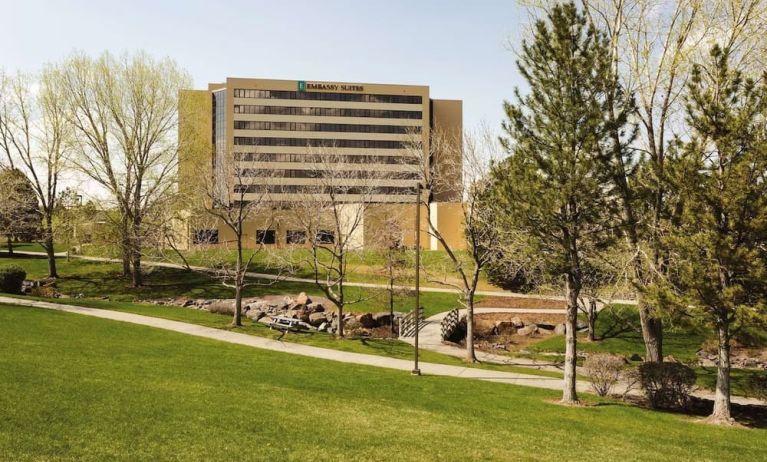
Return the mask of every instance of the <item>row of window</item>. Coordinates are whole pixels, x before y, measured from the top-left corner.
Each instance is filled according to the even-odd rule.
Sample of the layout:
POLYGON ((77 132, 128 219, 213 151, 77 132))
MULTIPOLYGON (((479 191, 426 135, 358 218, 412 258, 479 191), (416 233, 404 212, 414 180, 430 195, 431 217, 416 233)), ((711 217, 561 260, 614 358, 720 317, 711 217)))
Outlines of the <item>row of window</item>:
POLYGON ((245 98, 286 99, 333 101, 356 102, 387 103, 416 104, 422 104, 422 97, 414 95, 394 95, 372 94, 336 93, 284 91, 270 90, 241 89, 234 89, 234 97, 245 98))
POLYGON ((236 161, 259 162, 279 162, 312 163, 340 163, 361 164, 365 163, 372 164, 394 164, 415 165, 419 163, 420 159, 416 156, 396 156, 374 155, 336 155, 308 154, 268 153, 246 153, 238 152, 233 154, 236 161))
MULTIPOLYGON (((215 229, 203 229, 193 231, 192 236, 192 242, 197 245, 206 244, 219 244, 219 232, 215 229)), ((275 230, 256 230, 256 243, 266 245, 276 243, 276 234, 275 230)), ((306 243, 307 237, 306 231, 300 230, 288 230, 286 233, 286 244, 302 244, 306 243)), ((333 231, 325 230, 321 230, 316 233, 315 242, 322 244, 333 244, 335 241, 335 236, 333 231)))
POLYGON ((350 133, 370 133, 393 134, 417 134, 421 132, 421 126, 367 125, 344 124, 324 123, 278 122, 248 121, 236 120, 234 123, 234 129, 255 130, 309 131, 335 132, 350 133))
POLYGON ((243 114, 260 114, 283 115, 312 116, 335 117, 387 118, 402 119, 422 119, 422 111, 410 111, 367 109, 341 108, 304 107, 290 106, 236 105, 234 107, 234 113, 243 114))
POLYGON ((249 193, 293 194, 291 193, 310 194, 358 195, 415 195, 415 187, 379 186, 372 187, 350 186, 303 185, 234 185, 233 192, 237 194, 249 193))
POLYGON ((380 140, 358 140, 336 139, 285 138, 269 137, 234 137, 234 145, 259 146, 319 147, 352 148, 404 149, 411 147, 418 147, 413 143, 400 141, 380 140))
POLYGON ((361 170, 344 170, 340 171, 332 170, 281 169, 262 169, 244 168, 236 170, 235 175, 246 177, 290 178, 310 178, 345 179, 381 179, 404 180, 416 180, 420 178, 420 172, 414 172, 381 171, 361 170))

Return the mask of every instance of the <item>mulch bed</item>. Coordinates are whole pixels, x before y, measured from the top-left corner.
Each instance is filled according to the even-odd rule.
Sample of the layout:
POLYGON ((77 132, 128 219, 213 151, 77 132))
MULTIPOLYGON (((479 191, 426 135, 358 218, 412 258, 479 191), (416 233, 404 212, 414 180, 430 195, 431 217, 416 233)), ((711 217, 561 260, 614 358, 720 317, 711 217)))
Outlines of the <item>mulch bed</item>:
POLYGON ((564 301, 539 298, 516 297, 512 296, 506 297, 492 296, 484 298, 475 304, 475 307, 510 308, 546 309, 563 309, 567 306, 564 301))

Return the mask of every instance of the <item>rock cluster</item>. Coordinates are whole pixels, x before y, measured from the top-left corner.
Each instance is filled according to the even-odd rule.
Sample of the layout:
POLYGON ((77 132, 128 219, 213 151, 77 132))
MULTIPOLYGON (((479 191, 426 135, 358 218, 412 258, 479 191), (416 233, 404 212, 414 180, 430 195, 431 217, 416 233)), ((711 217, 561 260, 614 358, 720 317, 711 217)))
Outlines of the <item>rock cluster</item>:
MULTIPOLYGON (((288 296, 270 296, 250 298, 243 298, 242 303, 243 315, 254 322, 270 324, 274 317, 286 317, 301 320, 313 329, 320 331, 334 332, 338 324, 338 316, 335 310, 329 310, 320 302, 316 302, 303 292, 294 297, 288 296)), ((370 335, 370 330, 385 326, 390 326, 393 321, 391 314, 386 312, 356 314, 347 312, 344 316, 345 332, 357 331, 360 335, 370 335)), ((164 299, 151 302, 160 305, 173 305, 209 311, 215 313, 233 315, 234 311, 234 299, 164 299)), ((395 318, 402 315, 396 312, 395 318)))
POLYGON ((502 335, 506 336, 513 335, 528 336, 557 334, 558 335, 564 334, 565 329, 565 325, 561 323, 556 325, 540 323, 534 323, 530 322, 526 323, 519 317, 514 317, 510 320, 499 320, 495 322, 488 334, 493 335, 502 335))
MULTIPOLYGON (((763 352, 761 355, 749 354, 745 349, 741 350, 733 348, 731 352, 730 363, 732 368, 767 369, 767 352, 763 352)), ((698 362, 701 366, 708 367, 716 367, 718 363, 718 354, 702 349, 697 352, 698 362)))

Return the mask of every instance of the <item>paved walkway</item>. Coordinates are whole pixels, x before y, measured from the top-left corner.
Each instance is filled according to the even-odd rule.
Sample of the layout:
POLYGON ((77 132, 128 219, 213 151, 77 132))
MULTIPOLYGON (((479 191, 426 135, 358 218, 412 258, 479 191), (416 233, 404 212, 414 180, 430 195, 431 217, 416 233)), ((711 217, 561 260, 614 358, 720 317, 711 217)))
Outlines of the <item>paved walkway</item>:
MULTIPOLYGON (((406 371, 411 371, 413 367, 412 361, 358 353, 347 352, 281 341, 187 323, 123 312, 0 296, 0 303, 5 304, 27 306, 54 310, 137 324, 240 345, 298 355, 341 362, 406 371)), ((444 376, 473 379, 555 390, 561 390, 563 382, 561 378, 551 378, 524 374, 421 362, 419 366, 423 375, 444 376)), ((732 397, 732 403, 764 405, 762 401, 750 398, 732 397)), ((589 392, 589 382, 578 381, 576 385, 578 392, 589 392)), ((706 399, 712 399, 714 394, 706 392, 696 392, 696 396, 706 399)))
MULTIPOLYGON (((49 309, 148 326, 181 333, 257 348, 335 361, 406 371, 411 371, 413 367, 412 361, 358 353, 346 352, 281 341, 181 322, 122 312, 31 300, 27 300, 0 296, 0 303, 49 309)), ((424 375, 459 377, 556 390, 562 390, 562 379, 507 372, 421 362, 419 366, 424 375)), ((577 382, 578 392, 586 392, 589 388, 588 382, 577 382)))

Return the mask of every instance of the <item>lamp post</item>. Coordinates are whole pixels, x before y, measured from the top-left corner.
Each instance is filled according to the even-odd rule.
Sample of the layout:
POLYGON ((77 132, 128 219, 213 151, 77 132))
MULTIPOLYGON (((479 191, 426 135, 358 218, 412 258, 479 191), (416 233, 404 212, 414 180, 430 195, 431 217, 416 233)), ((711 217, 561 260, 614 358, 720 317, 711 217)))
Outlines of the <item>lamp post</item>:
POLYGON ((415 235, 415 318, 414 322, 415 327, 414 356, 414 368, 411 373, 414 375, 421 375, 419 367, 419 339, 420 321, 419 317, 420 309, 420 215, 421 183, 419 182, 416 188, 416 212, 415 235))

